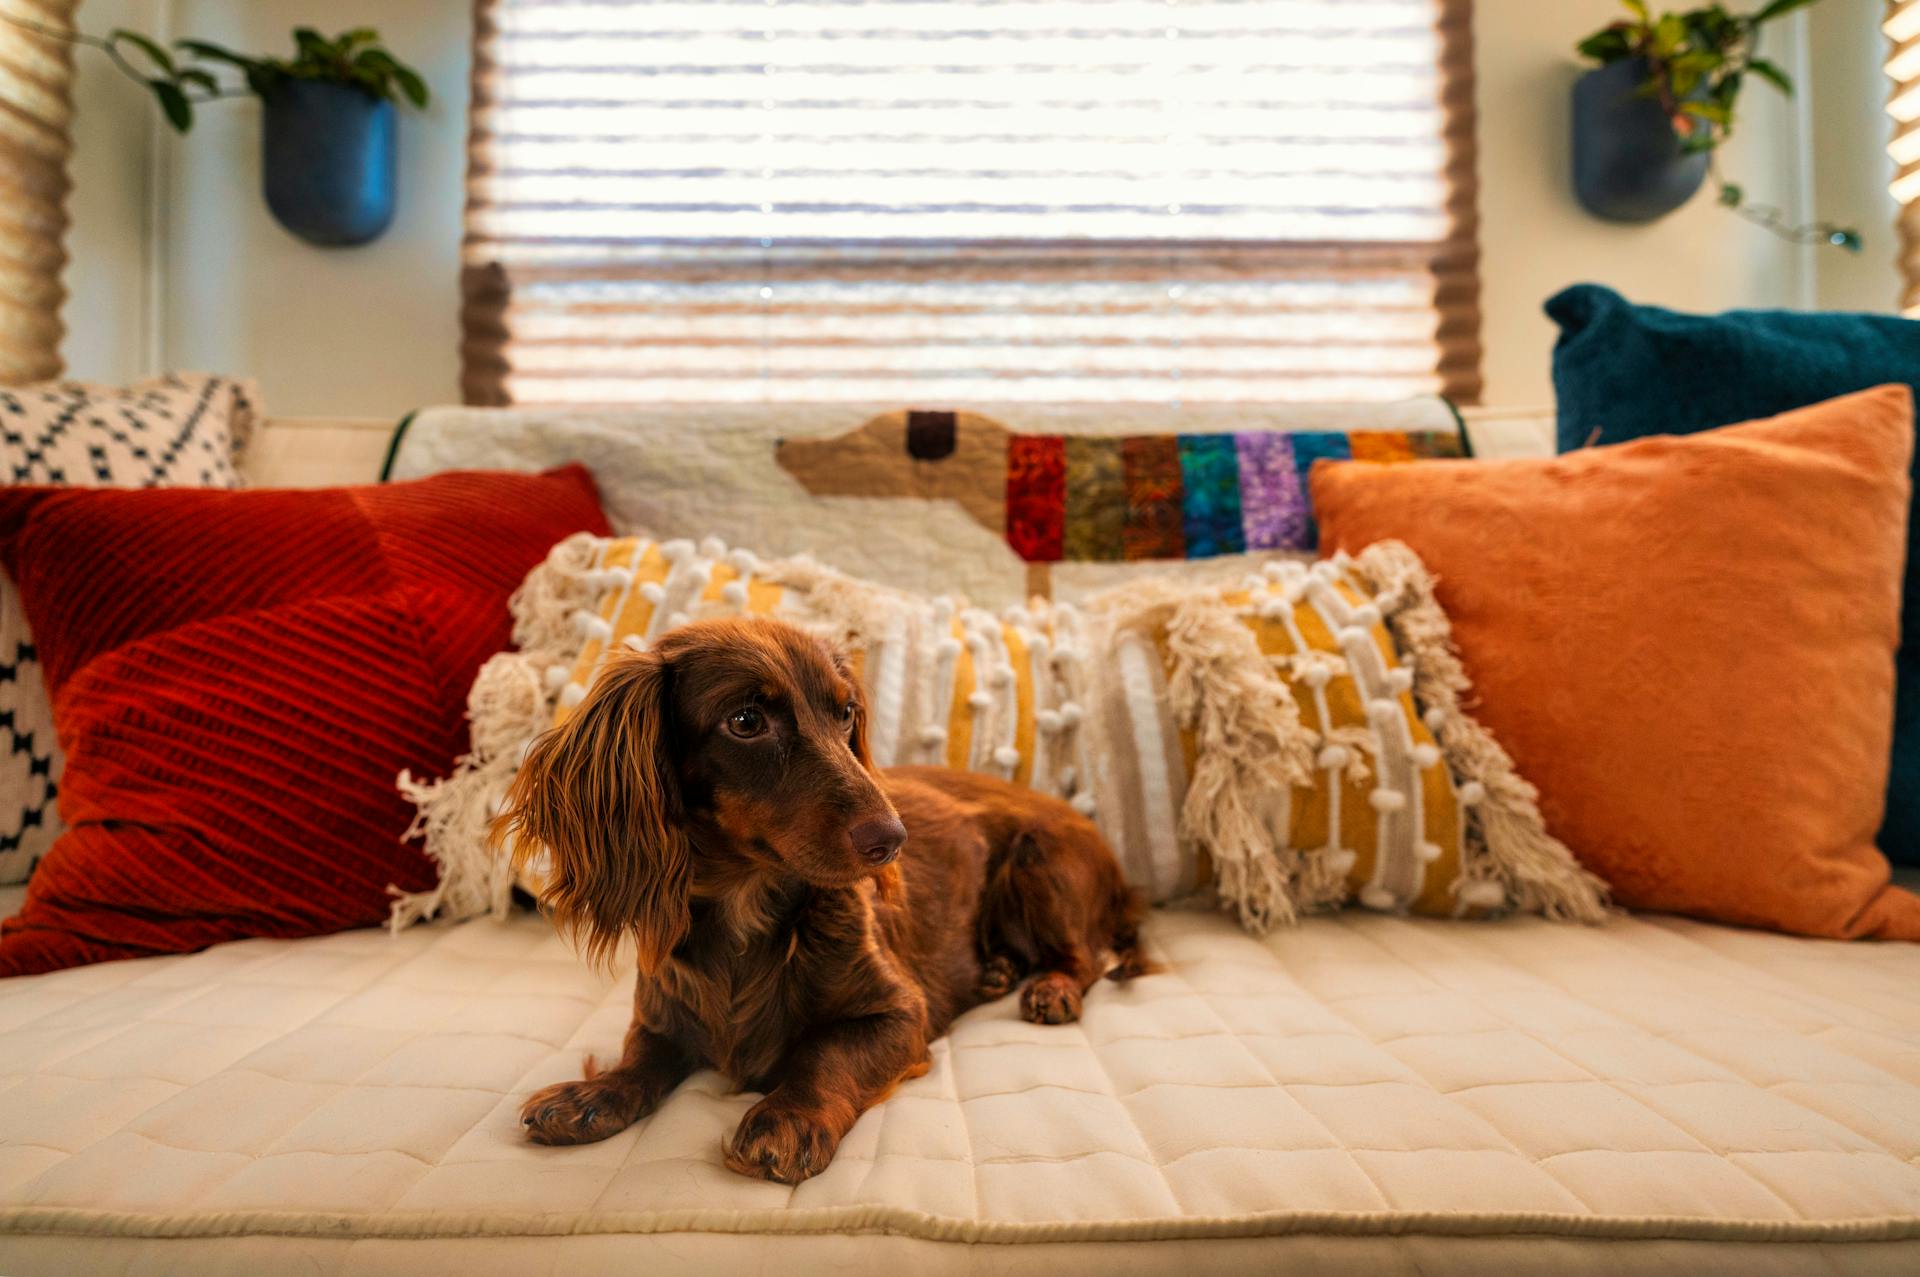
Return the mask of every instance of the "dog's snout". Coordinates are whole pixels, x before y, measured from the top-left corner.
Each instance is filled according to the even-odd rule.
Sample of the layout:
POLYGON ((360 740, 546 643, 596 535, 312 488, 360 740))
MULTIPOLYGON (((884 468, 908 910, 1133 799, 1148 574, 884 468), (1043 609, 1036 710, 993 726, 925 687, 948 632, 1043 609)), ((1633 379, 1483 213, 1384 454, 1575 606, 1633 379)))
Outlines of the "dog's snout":
POLYGON ((891 861, 898 853, 907 838, 907 829, 897 817, 890 815, 862 820, 849 831, 849 840, 855 853, 873 865, 883 865, 891 861))

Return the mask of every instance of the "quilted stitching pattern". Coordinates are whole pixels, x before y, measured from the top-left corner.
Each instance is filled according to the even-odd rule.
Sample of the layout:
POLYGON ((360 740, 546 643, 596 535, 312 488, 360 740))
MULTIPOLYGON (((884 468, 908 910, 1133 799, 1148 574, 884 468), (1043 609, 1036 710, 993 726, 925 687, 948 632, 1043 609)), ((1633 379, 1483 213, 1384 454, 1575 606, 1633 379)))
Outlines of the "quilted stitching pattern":
POLYGON ((1349 912, 1259 941, 1211 915, 1157 915, 1147 937, 1165 972, 1092 993, 1083 1024, 1051 1029, 1018 1021, 1010 998, 966 1015, 934 1050, 934 1068, 859 1121, 827 1173, 794 1189, 737 1178, 720 1166, 720 1141, 752 1101, 702 1072, 647 1121, 601 1145, 543 1150, 522 1140, 515 1107, 532 1088, 576 1074, 582 1051, 615 1049, 629 1015, 629 988, 588 973, 537 918, 225 945, 196 955, 135 961, 0 982, 0 1231, 217 1233, 262 1226, 337 1237, 874 1228, 957 1241, 1318 1232, 1405 1232, 1852 1240, 1920 1237, 1920 948, 1816 943, 1653 917, 1577 932, 1529 919, 1477 927, 1349 912))

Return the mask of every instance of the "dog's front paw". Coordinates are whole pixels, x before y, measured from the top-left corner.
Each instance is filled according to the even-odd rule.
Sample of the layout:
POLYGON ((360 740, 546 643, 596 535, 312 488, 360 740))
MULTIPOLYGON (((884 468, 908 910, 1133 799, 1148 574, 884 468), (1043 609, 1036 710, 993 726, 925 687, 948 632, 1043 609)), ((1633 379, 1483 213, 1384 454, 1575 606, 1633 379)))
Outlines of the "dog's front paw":
POLYGON ((1022 989, 1020 1004, 1022 1018, 1037 1024, 1056 1025, 1079 1020, 1082 1008, 1082 993, 1076 982, 1064 972, 1052 971, 1038 975, 1022 989))
POLYGON ((533 1094, 521 1107, 521 1120, 533 1142, 549 1145, 570 1145, 596 1142, 613 1136, 644 1115, 649 1108, 631 1086, 614 1077, 604 1076, 551 1085, 533 1094))
POLYGON ((791 1185, 797 1185, 827 1168, 841 1138, 819 1115, 780 1104, 771 1098, 759 1102, 743 1119, 725 1148, 725 1164, 737 1173, 791 1185))
POLYGON ((977 992, 978 996, 984 1001, 996 1000, 1010 992, 1018 981, 1019 973, 1013 962, 1004 955, 993 955, 982 964, 977 992))

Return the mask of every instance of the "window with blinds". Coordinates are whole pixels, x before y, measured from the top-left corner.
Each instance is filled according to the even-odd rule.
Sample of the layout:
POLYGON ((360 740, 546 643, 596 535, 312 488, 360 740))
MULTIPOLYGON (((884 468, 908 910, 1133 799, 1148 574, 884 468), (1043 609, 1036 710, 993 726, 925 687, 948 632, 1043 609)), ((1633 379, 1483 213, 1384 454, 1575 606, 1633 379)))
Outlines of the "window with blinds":
POLYGON ((1480 361, 1468 0, 480 0, 478 11, 463 288, 464 392, 475 403, 861 399, 874 401, 1383 399, 1438 390, 1474 402, 1480 361))
POLYGON ((1902 306, 1906 314, 1920 318, 1920 0, 1890 0, 1885 30, 1893 49, 1886 69, 1894 84, 1888 109, 1895 122, 1895 133, 1889 149, 1897 167, 1892 189, 1900 208, 1899 239, 1900 266, 1904 283, 1902 306))
MULTIPOLYGON (((21 24, 0 22, 0 385, 56 378, 63 367, 59 355, 65 232, 71 79, 71 45, 21 24)), ((52 31, 70 31, 74 0, 6 0, 8 14, 52 31)))

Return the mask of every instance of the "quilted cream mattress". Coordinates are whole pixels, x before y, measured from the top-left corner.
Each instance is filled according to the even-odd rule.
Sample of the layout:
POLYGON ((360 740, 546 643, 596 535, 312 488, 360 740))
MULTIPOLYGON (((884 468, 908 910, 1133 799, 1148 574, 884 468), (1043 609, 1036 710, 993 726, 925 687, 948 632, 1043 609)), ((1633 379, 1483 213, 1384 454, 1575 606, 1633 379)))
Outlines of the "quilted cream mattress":
POLYGON ((1508 1272, 1920 1272, 1920 947, 1789 939, 1662 918, 1623 919, 1603 929, 1418 921, 1351 912, 1257 941, 1211 915, 1156 914, 1147 936, 1165 972, 1093 992, 1082 1024, 1048 1029, 1019 1021, 1010 998, 967 1014, 935 1049, 933 1070, 860 1120, 827 1173, 793 1190, 725 1172, 719 1145, 751 1101, 700 1073, 647 1122, 599 1146, 549 1150, 524 1143, 514 1110, 526 1091, 575 1073, 584 1050, 616 1051, 627 1018, 628 988, 588 973, 536 918, 222 946, 209 951, 0 982, 0 1272, 709 1272, 734 1267, 789 1275, 876 1265, 916 1273, 1240 1271, 1508 1272))

